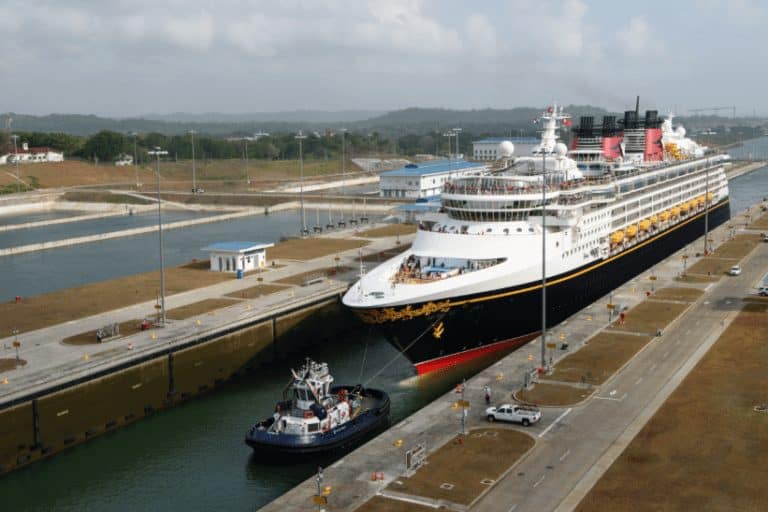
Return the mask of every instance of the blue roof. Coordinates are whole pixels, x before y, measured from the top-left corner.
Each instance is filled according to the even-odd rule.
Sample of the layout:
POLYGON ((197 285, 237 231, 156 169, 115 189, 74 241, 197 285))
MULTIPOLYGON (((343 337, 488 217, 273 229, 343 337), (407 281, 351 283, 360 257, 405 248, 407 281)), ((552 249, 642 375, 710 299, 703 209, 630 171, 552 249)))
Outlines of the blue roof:
POLYGON ((485 168, 486 164, 475 162, 469 162, 465 160, 434 160, 430 161, 409 164, 402 168, 381 173, 381 176, 422 176, 432 174, 439 174, 474 168, 485 168))
POLYGON ((252 250, 264 249, 273 246, 273 243, 254 242, 246 241, 231 241, 227 242, 223 242, 215 243, 201 249, 203 251, 242 252, 252 250))
POLYGON ((492 137, 490 138, 486 138, 479 140, 473 142, 473 144, 478 144, 482 143, 489 144, 496 144, 500 143, 504 141, 509 141, 513 143, 520 144, 539 144, 539 139, 532 137, 492 137))

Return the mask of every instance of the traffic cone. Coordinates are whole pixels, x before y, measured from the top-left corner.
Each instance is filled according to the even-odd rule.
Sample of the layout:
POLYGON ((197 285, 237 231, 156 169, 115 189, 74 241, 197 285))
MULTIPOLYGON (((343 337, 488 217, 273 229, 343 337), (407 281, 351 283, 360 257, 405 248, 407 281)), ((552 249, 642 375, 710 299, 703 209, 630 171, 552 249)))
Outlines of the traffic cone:
POLYGON ((133 346, 132 343, 128 343, 128 347, 127 345, 128 350, 133 350, 133 346))
POLYGON ((376 481, 377 479, 377 473, 374 471, 371 476, 371 481, 376 481))
POLYGON ((379 476, 379 479, 383 481, 385 479, 384 474, 382 471, 379 476))

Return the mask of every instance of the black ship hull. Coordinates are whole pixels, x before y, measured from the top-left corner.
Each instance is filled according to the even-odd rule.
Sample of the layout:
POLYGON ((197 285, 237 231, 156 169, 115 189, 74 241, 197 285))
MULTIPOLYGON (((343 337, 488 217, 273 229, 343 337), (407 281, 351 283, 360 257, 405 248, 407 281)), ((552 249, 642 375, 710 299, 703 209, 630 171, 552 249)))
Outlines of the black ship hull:
MULTIPOLYGON (((388 394, 380 390, 368 388, 363 390, 363 397, 369 402, 364 411, 348 421, 327 431, 304 435, 292 435, 268 431, 274 419, 270 418, 255 425, 246 433, 245 442, 256 452, 268 455, 278 455, 282 457, 294 455, 302 457, 342 452, 350 449, 386 428, 389 424, 390 402, 388 394)), ((354 386, 340 386, 332 388, 332 393, 336 394, 343 389, 350 393, 354 390, 354 386)))
MULTIPOLYGON (((494 290, 480 294, 455 297, 435 303, 415 303, 408 306, 376 310, 366 309, 354 310, 365 322, 374 323, 383 330, 388 340, 414 364, 419 374, 458 364, 466 360, 499 350, 513 350, 539 335, 541 328, 541 282, 531 282, 510 288, 494 290)), ((555 326, 573 314, 703 235, 705 219, 702 211, 604 260, 590 263, 563 274, 549 278, 546 290, 547 298, 547 325, 555 326)), ((729 204, 727 200, 710 208, 708 219, 710 229, 719 226, 730 218, 729 204)))

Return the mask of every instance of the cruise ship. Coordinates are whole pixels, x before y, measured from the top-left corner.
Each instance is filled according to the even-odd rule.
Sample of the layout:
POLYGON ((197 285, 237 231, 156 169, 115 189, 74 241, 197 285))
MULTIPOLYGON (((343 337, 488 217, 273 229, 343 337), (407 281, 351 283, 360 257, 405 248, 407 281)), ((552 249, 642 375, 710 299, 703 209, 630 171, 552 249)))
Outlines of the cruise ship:
POLYGON ((557 104, 544 111, 538 120, 542 125, 540 142, 529 156, 514 157, 511 143, 501 143, 499 160, 486 172, 455 178, 443 184, 440 211, 422 216, 411 248, 366 273, 347 292, 342 301, 367 323, 380 327, 390 342, 412 362, 420 375, 488 353, 515 349, 541 334, 542 321, 542 279, 545 275, 547 326, 555 325, 587 305, 729 219, 729 192, 725 169, 729 156, 711 152, 687 137, 683 126, 673 127, 673 117, 660 118, 657 111, 646 111, 643 118, 638 108, 625 112, 623 119, 605 115, 598 126, 592 117, 581 117, 579 126, 572 128, 571 149, 559 140, 559 130, 573 126, 571 119, 557 104))

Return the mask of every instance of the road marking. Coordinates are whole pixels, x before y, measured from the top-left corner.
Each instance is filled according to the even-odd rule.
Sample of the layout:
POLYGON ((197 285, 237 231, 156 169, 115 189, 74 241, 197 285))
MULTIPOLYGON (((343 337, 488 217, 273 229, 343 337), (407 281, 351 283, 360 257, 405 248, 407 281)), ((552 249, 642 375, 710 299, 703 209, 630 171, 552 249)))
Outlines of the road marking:
POLYGON ((657 365, 655 362, 651 367, 650 366, 649 372, 652 372, 656 369, 657 365))
POLYGON ((569 408, 566 410, 551 423, 545 430, 541 432, 538 436, 540 438, 547 434, 552 428, 568 414, 571 412, 572 408, 569 408))
POLYGON ((617 392, 617 390, 616 389, 612 390, 609 394, 610 396, 614 396, 617 392))
POLYGON ((516 509, 518 505, 516 504, 514 504, 508 511, 508 512, 512 512, 516 509))
POLYGON ((570 453, 570 449, 566 451, 559 459, 562 462, 570 453))
POLYGON ((614 401, 618 402, 622 402, 628 395, 628 393, 625 393, 621 398, 596 396, 593 398, 597 399, 614 401))
POLYGON ((535 483, 534 483, 533 487, 535 488, 539 486, 543 481, 545 479, 545 475, 542 475, 539 480, 535 483))
POLYGON ((641 377, 636 380, 635 385, 639 385, 643 380, 643 378, 641 377))

